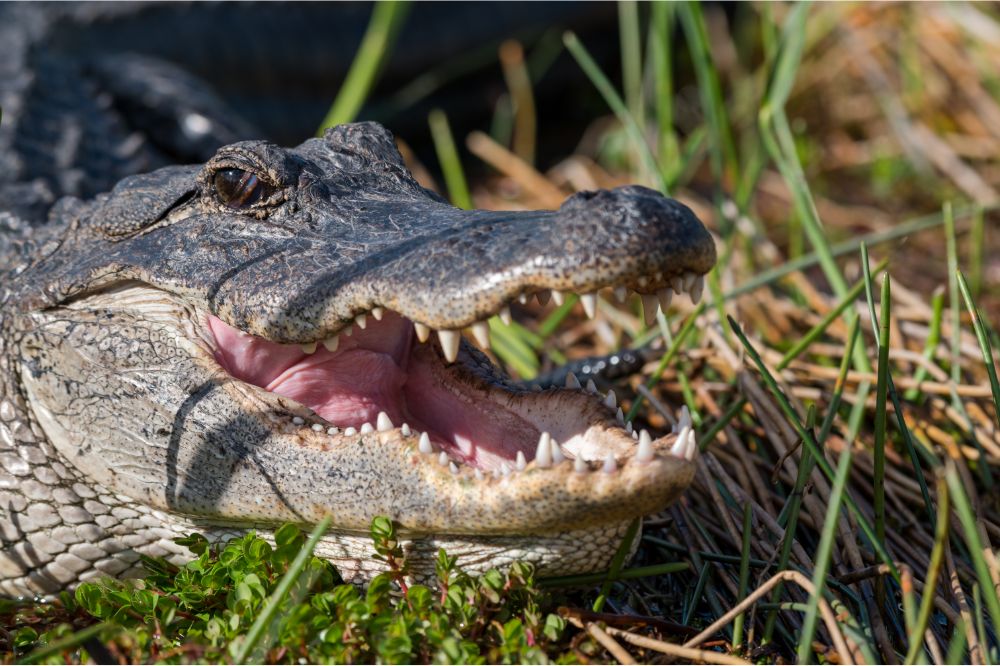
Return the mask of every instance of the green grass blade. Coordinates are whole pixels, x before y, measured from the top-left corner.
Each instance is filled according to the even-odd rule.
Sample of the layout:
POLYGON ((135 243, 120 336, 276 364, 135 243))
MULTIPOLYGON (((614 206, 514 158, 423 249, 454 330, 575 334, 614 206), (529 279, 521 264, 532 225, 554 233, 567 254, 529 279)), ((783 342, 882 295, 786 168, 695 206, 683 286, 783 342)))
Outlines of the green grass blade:
POLYGON ((979 344, 990 383, 995 411, 995 417, 1000 425, 1000 384, 998 378, 991 345, 983 319, 983 315, 975 305, 970 288, 966 281, 965 276, 959 271, 956 276, 957 282, 966 306, 972 318, 973 327, 979 344))
POLYGON ((643 167, 658 189, 663 193, 667 193, 666 183, 641 129, 636 120, 628 110, 611 83, 573 32, 565 32, 564 37, 564 44, 604 99, 606 103, 622 124, 633 145, 637 152, 643 167))
POLYGON ((625 559, 629 553, 641 525, 641 518, 635 518, 629 525, 613 558, 606 578, 602 584, 600 593, 593 606, 593 612, 601 612, 614 581, 619 578, 625 559))
POLYGON ((977 207, 971 219, 969 246, 969 263, 970 285, 972 294, 976 296, 980 294, 983 282, 983 271, 985 246, 984 227, 984 212, 981 207, 977 207))
POLYGON ((428 115, 428 121, 435 149, 444 178, 449 197, 453 205, 467 210, 473 207, 471 196, 450 127, 445 113, 439 109, 435 109, 428 115))
POLYGON ((949 511, 948 490, 945 479, 939 475, 937 488, 938 508, 934 539, 930 561, 925 579, 923 594, 915 623, 908 637, 908 648, 903 664, 915 664, 920 654, 925 632, 929 624, 938 578, 944 558, 944 549, 947 545, 949 525, 948 516, 949 511))
MULTIPOLYGON (((751 503, 747 501, 744 505, 740 567, 738 593, 738 598, 742 599, 747 596, 749 581, 749 567, 751 538, 752 534, 751 525, 751 503)), ((745 618, 745 613, 741 613, 734 619, 733 628, 733 651, 742 651, 743 633, 745 618)))
POLYGON ((410 9, 409 2, 402 0, 378 0, 375 5, 367 28, 349 71, 333 104, 318 131, 319 136, 326 128, 355 120, 377 78, 380 68, 391 52, 399 32, 410 9))
POLYGON ((529 344, 513 329, 513 325, 509 326, 505 324, 497 317, 491 317, 488 322, 490 329, 492 351, 507 364, 524 380, 529 380, 535 377, 538 373, 540 366, 538 358, 529 344))
POLYGON ((638 6, 636 0, 618 0, 619 37, 622 66, 622 80, 626 104, 630 113, 640 127, 645 127, 643 96, 642 91, 642 71, 641 54, 642 50, 639 20, 638 6))
MULTIPOLYGON (((613 580, 631 580, 640 578, 678 573, 688 571, 691 567, 685 562, 671 562, 662 564, 621 570, 613 580)), ((606 581, 609 576, 608 572, 600 573, 563 576, 537 579, 539 586, 544 588, 571 587, 592 585, 606 581)))
MULTIPOLYGON (((873 464, 873 501, 876 535, 882 545, 886 544, 885 468, 886 458, 885 450, 887 425, 887 401, 889 362, 890 279, 887 272, 883 276, 881 295, 881 318, 877 325, 879 343, 878 356, 873 464)), ((879 576, 875 580, 876 600, 880 607, 885 607, 885 592, 884 577, 879 576)), ((870 301, 870 307, 875 307, 870 301)))
MULTIPOLYGON (((63 654, 81 646, 86 650, 84 643, 97 637, 102 631, 109 629, 116 631, 121 630, 121 626, 108 622, 102 622, 87 627, 70 635, 40 647, 18 660, 14 661, 15 664, 40 664, 57 655, 63 654)), ((91 660, 96 663, 98 659, 91 655, 91 660)))
POLYGON ((653 72, 655 91, 655 108, 658 131, 658 149, 657 156, 663 177, 668 187, 672 189, 684 167, 681 157, 679 142, 674 128, 673 89, 673 44, 671 40, 671 31, 674 23, 676 4, 663 0, 657 0, 651 4, 651 22, 649 42, 649 49, 653 72))
MULTIPOLYGON (((937 348, 940 343, 944 306, 944 292, 941 288, 934 292, 932 299, 932 313, 928 335, 921 355, 928 363, 933 363, 937 348)), ((913 378, 915 385, 905 393, 904 398, 910 402, 916 401, 922 395, 918 385, 927 378, 929 371, 925 365, 919 365, 916 369, 913 378)))
POLYGON ((819 600, 824 591, 835 539, 841 504, 845 496, 845 489, 852 461, 852 449, 847 445, 841 454, 836 473, 833 481, 829 504, 826 514, 816 555, 812 580, 815 590, 808 603, 809 607, 804 619, 798 646, 798 662, 803 664, 811 661, 812 651, 811 644, 817 626, 819 600))
POLYGON ((331 523, 333 517, 327 516, 320 521, 313 529, 308 539, 294 559, 245 636, 237 647, 233 657, 234 663, 244 664, 250 662, 251 655, 255 650, 259 641, 270 627, 280 608, 311 557, 316 546, 321 537, 325 534, 331 523))

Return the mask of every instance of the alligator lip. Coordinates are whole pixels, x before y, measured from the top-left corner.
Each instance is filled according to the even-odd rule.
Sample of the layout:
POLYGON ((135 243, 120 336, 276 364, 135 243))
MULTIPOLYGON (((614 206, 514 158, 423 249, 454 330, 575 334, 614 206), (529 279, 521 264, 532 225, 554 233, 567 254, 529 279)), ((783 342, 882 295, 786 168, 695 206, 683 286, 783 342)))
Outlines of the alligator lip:
MULTIPOLYGON (((534 461, 541 464, 566 458, 616 465, 619 458, 638 455, 636 440, 640 438, 625 421, 613 395, 601 396, 591 385, 585 389, 572 379, 570 388, 536 392, 510 386, 483 355, 459 346, 459 332, 440 335, 440 346, 420 343, 421 328, 400 314, 380 308, 371 316, 357 318, 353 326, 342 328, 334 343, 297 345, 276 343, 234 328, 214 315, 207 315, 206 328, 211 335, 216 361, 230 376, 306 406, 316 417, 293 416, 293 425, 336 436, 394 428, 397 423, 405 435, 418 437, 421 451, 438 453, 442 463, 456 463, 475 470, 502 473, 534 461)), ((675 455, 689 459, 693 454, 693 436, 675 439, 675 455)), ((699 277, 687 281, 697 297, 699 277)), ((646 442, 645 457, 652 455, 651 443, 646 442)))

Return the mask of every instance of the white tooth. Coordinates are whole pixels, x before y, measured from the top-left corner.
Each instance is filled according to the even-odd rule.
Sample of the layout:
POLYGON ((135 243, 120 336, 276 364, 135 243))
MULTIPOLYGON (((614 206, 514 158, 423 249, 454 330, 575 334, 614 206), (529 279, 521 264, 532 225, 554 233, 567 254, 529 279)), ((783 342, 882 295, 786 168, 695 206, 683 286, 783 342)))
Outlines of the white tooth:
POLYGON ((574 471, 580 473, 588 471, 589 467, 586 463, 583 458, 577 457, 574 461, 574 471))
POLYGON ((566 459, 564 454, 560 446, 555 440, 551 440, 550 444, 550 448, 552 456, 553 463, 558 465, 566 459))
POLYGON ((357 434, 357 430, 353 427, 349 427, 344 430, 344 435, 348 436, 352 436, 356 434, 357 434))
POLYGON ((419 342, 423 343, 427 341, 429 337, 431 329, 427 326, 418 322, 414 322, 414 328, 419 342))
POLYGON ((673 294, 673 292, 670 287, 659 290, 657 293, 657 299, 658 299, 661 310, 665 315, 671 305, 673 294))
POLYGON ((302 417, 296 416, 292 418, 292 423, 295 425, 302 425, 304 424, 304 420, 302 417))
POLYGON ((674 292, 679 294, 685 291, 684 286, 683 279, 679 276, 673 276, 670 281, 671 287, 674 292))
POLYGON ((365 329, 367 324, 367 315, 363 313, 355 316, 355 322, 360 329, 365 329))
POLYGON ((339 336, 333 336, 328 338, 323 341, 323 345, 327 351, 331 352, 331 353, 336 351, 338 347, 339 343, 339 336))
POLYGON ((598 394, 598 391, 596 385, 592 379, 587 380, 586 388, 587 392, 593 394, 598 394))
POLYGON ((683 278, 684 292, 690 292, 697 278, 697 276, 692 272, 688 272, 684 274, 683 278))
POLYGON ((341 330, 342 335, 351 336, 353 332, 353 326, 349 326, 341 330))
POLYGON ((577 389, 581 388, 581 385, 574 373, 570 372, 567 374, 565 386, 569 389, 577 389))
POLYGON ((588 294, 581 294, 580 299, 586 314, 589 319, 593 319, 596 315, 597 299, 596 293, 590 293, 588 294))
POLYGON ((486 349, 490 349, 490 336, 488 323, 483 320, 472 325, 471 327, 474 337, 481 348, 486 349))
POLYGON ((631 421, 628 421, 625 428, 626 432, 630 434, 633 432, 633 425, 631 421))
POLYGON ((316 351, 317 347, 317 342, 310 342, 312 343, 301 344, 300 347, 302 351, 306 354, 312 354, 316 351))
POLYGON ((438 461, 440 465, 445 466, 450 462, 447 454, 443 451, 441 451, 439 456, 438 461))
POLYGON ((434 450, 429 438, 428 432, 422 432, 419 438, 418 445, 418 449, 421 453, 426 454, 431 454, 434 450))
POLYGON ((619 286, 614 288, 614 295, 617 301, 621 303, 625 302, 628 296, 628 289, 624 286, 619 286))
POLYGON ((677 438, 671 448, 671 454, 679 458, 685 458, 685 455, 687 447, 687 441, 688 433, 692 431, 688 426, 684 426, 679 431, 677 438))
POLYGON ((366 434, 374 432, 374 427, 370 423, 366 422, 361 427, 360 431, 362 434, 366 434))
POLYGON ((371 309, 371 313, 375 320, 381 321, 385 310, 381 307, 375 307, 371 309))
POLYGON ((617 464, 613 453, 608 453, 605 459, 602 469, 603 473, 614 473, 617 469, 617 464))
POLYGON ((640 294, 643 306, 644 318, 646 325, 649 326, 653 324, 656 320, 656 314, 659 307, 659 302, 657 296, 654 294, 640 294))
POLYGON ((639 437, 639 435, 637 431, 633 430, 631 434, 631 435, 633 439, 634 440, 638 441, 639 437))
POLYGON ((651 461, 654 457, 654 453, 651 436, 649 434, 646 430, 642 430, 639 437, 638 450, 635 457, 635 461, 643 463, 651 461))
POLYGON ((527 465, 527 462, 523 452, 518 450, 515 463, 517 470, 521 471, 525 469, 527 465))
POLYGON ((408 425, 409 424, 403 423, 401 427, 401 432, 404 437, 409 437, 412 435, 412 431, 408 425))
POLYGON ((511 325, 512 321, 512 317, 510 309, 508 306, 504 306, 499 312, 498 315, 502 322, 507 325, 511 325))
POLYGON ((689 433, 688 438, 687 447, 685 451, 685 459, 692 462, 698 455, 699 449, 693 428, 689 433))
POLYGON ((318 424, 313 424, 311 427, 313 431, 318 432, 322 432, 323 430, 323 426, 317 423, 318 424))
POLYGON ((616 413, 616 418, 619 423, 623 425, 624 425, 625 420, 623 411, 621 407, 619 407, 616 413))
POLYGON ((562 306, 564 303, 564 296, 562 292, 557 290, 551 290, 551 296, 556 306, 562 306))
POLYGON ((457 475, 459 471, 458 468, 454 462, 449 462, 449 468, 450 472, 454 475, 457 475))
POLYGON ((616 396, 613 390, 609 390, 605 398, 604 403, 608 408, 613 409, 616 407, 616 396))
POLYGON ((654 280, 657 282, 661 281, 663 276, 662 271, 657 271, 654 275, 654 280))
POLYGON ((446 359, 449 363, 456 361, 457 357, 461 336, 459 331, 440 330, 438 333, 439 340, 446 359))
POLYGON ((500 472, 501 476, 507 476, 511 474, 511 469, 505 461, 500 468, 500 472))
POLYGON ((391 420, 388 415, 384 412, 379 412, 377 419, 377 430, 383 432, 392 430, 394 426, 391 420))
POLYGON ((543 290, 536 293, 537 301, 538 299, 539 304, 543 306, 547 305, 550 299, 551 295, 549 291, 543 290))
POLYGON ((528 302, 529 298, 527 294, 526 293, 522 293, 517 297, 518 302, 522 305, 526 305, 528 302))
POLYGON ((546 468, 552 465, 552 461, 551 437, 548 432, 543 432, 539 439, 534 460, 537 466, 541 468, 546 468))
POLYGON ((694 282, 690 291, 690 298, 692 302, 696 304, 700 302, 703 292, 705 284, 704 276, 698 276, 694 282))
POLYGON ((335 427, 331 427, 326 430, 328 435, 336 435, 340 432, 339 428, 335 427))
POLYGON ((478 469, 480 468, 475 468, 474 471, 475 480, 480 481, 484 480, 484 476, 482 470, 478 469))
POLYGON ((646 287, 649 282, 649 281, 648 277, 644 276, 640 276, 637 280, 637 284, 641 287, 646 287))

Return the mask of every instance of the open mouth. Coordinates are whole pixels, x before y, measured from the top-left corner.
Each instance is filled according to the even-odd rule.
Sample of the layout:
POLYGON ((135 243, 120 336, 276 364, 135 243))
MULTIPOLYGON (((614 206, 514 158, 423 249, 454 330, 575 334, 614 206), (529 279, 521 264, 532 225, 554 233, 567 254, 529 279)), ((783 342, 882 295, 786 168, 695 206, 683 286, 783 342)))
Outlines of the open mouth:
MULTIPOLYGON (((687 410, 682 410, 673 434, 655 442, 646 432, 638 433, 626 422, 612 390, 602 396, 591 383, 585 388, 571 375, 566 388, 536 392, 514 386, 472 345, 461 345, 461 331, 436 331, 437 344, 430 342, 432 329, 392 311, 378 307, 357 316, 326 339, 303 344, 281 344, 236 329, 212 314, 207 317, 207 328, 214 341, 214 357, 226 372, 237 379, 296 402, 313 412, 290 416, 290 425, 335 437, 398 429, 404 438, 413 437, 418 450, 456 473, 465 468, 481 479, 486 472, 499 477, 532 466, 542 468, 568 463, 578 471, 600 469, 611 474, 628 459, 641 464, 660 454, 691 460, 697 450, 687 410)), ((661 306, 665 310, 675 292, 687 292, 694 301, 700 298, 704 277, 690 273, 664 281, 661 275, 639 281, 659 285, 658 293, 640 294, 649 320, 661 306)), ((481 347, 489 345, 488 324, 482 320, 467 327, 481 347)), ((596 293, 580 297, 588 316, 595 316, 596 293)), ((546 290, 533 293, 543 303, 562 300, 562 294, 546 290)), ((625 288, 616 288, 616 297, 628 296, 625 288)))

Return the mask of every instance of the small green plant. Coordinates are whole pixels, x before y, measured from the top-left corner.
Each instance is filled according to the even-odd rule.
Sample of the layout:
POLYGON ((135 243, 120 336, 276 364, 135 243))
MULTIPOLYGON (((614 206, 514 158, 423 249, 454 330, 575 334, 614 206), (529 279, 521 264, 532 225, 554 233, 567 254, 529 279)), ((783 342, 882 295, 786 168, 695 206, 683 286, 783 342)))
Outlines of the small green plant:
POLYGON ((285 573, 308 542, 296 525, 284 525, 274 533, 274 545, 252 533, 219 546, 196 534, 180 540, 197 558, 180 568, 160 559, 144 558, 148 576, 134 581, 105 580, 81 584, 74 593, 47 607, 33 607, 31 617, 14 613, 8 616, 13 657, 36 663, 78 663, 88 658, 102 662, 100 651, 117 660, 165 663, 229 662, 249 652, 252 661, 268 663, 382 662, 387 663, 539 663, 575 661, 572 651, 565 654, 565 620, 545 611, 545 599, 535 584, 533 567, 517 562, 506 572, 493 569, 478 577, 462 571, 455 557, 438 552, 435 581, 431 585, 408 582, 406 561, 392 521, 380 517, 373 520, 370 530, 376 558, 386 563, 386 571, 374 577, 365 590, 345 583, 331 563, 311 555, 284 596, 275 593, 285 573), (242 642, 274 595, 281 606, 256 644, 248 647, 242 642))

